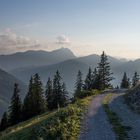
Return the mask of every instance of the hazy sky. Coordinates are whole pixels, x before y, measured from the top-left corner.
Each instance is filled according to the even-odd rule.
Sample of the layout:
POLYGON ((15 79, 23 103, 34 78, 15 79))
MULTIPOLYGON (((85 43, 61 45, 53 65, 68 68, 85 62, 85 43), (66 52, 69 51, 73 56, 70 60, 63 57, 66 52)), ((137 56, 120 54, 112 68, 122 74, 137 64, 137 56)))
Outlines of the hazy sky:
POLYGON ((61 47, 67 47, 74 51, 77 56, 86 55, 94 53, 100 54, 104 49, 107 53, 107 54, 119 57, 132 58, 136 58, 140 57, 140 0, 0 0, 0 54, 15 52, 13 51, 21 51, 29 49, 41 49, 50 50, 61 47))

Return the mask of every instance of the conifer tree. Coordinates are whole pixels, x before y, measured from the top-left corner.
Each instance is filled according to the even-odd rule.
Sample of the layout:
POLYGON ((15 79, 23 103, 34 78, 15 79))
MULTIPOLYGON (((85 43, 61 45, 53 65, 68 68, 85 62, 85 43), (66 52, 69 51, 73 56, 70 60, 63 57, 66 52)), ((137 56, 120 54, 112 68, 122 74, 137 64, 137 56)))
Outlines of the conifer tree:
POLYGON ((74 96, 77 97, 77 96, 83 89, 83 83, 82 76, 82 72, 79 70, 78 72, 76 81, 75 86, 75 92, 74 96))
POLYGON ((34 98, 33 85, 33 79, 32 75, 29 82, 29 86, 27 95, 25 97, 23 105, 23 108, 22 115, 23 113, 22 117, 23 115, 23 120, 26 120, 34 116, 35 111, 36 113, 35 102, 34 98))
POLYGON ((114 79, 111 75, 114 74, 110 72, 111 68, 110 70, 110 62, 109 64, 107 56, 104 51, 101 56, 100 64, 99 62, 98 65, 98 71, 99 85, 99 89, 104 90, 106 88, 112 87, 111 86, 110 82, 114 79))
POLYGON ((29 84, 28 92, 24 100, 23 109, 23 116, 24 116, 23 120, 26 120, 37 115, 39 115, 45 112, 46 108, 45 99, 43 88, 43 84, 42 83, 39 75, 37 74, 36 74, 32 77, 31 78, 29 84))
POLYGON ((66 85, 63 81, 62 88, 62 100, 61 98, 62 102, 62 105, 63 107, 67 105, 68 103, 68 92, 66 88, 66 85))
POLYGON ((8 126, 8 117, 7 112, 5 112, 2 117, 0 124, 0 131, 1 131, 5 130, 8 126))
POLYGON ((40 76, 36 73, 33 77, 34 81, 33 86, 33 95, 34 105, 33 103, 35 110, 34 115, 38 115, 44 113, 46 109, 45 106, 46 108, 45 101, 45 97, 43 89, 43 85, 41 81, 40 76))
POLYGON ((89 68, 88 73, 85 80, 84 85, 84 90, 91 90, 92 88, 92 71, 90 67, 89 68))
POLYGON ((130 84, 129 82, 129 78, 127 78, 127 75, 125 71, 122 79, 121 86, 119 87, 124 88, 129 88, 130 84))
POLYGON ((53 107, 56 108, 63 107, 63 101, 64 103, 63 98, 62 86, 63 82, 62 84, 62 79, 58 70, 57 71, 55 75, 54 74, 53 85, 53 99, 54 97, 53 102, 53 107))
POLYGON ((46 99, 47 107, 49 110, 53 109, 53 87, 52 82, 49 76, 46 87, 46 92, 45 96, 46 94, 46 99))
POLYGON ((58 107, 63 107, 67 105, 67 97, 68 93, 66 89, 65 83, 63 81, 61 76, 60 75, 59 71, 57 70, 55 75, 54 76, 53 81, 53 85, 52 82, 49 77, 46 88, 46 98, 48 106, 48 109, 52 110, 53 109, 60 108, 58 107))
POLYGON ((132 80, 132 85, 134 88, 137 84, 139 80, 139 76, 137 72, 135 72, 132 80))
POLYGON ((92 75, 92 89, 99 89, 99 78, 97 68, 95 68, 92 75))
POLYGON ((16 82, 14 86, 14 91, 13 95, 11 99, 11 103, 9 109, 9 119, 10 125, 13 125, 19 123, 21 120, 21 111, 22 105, 21 100, 19 95, 20 91, 18 87, 18 85, 16 82))

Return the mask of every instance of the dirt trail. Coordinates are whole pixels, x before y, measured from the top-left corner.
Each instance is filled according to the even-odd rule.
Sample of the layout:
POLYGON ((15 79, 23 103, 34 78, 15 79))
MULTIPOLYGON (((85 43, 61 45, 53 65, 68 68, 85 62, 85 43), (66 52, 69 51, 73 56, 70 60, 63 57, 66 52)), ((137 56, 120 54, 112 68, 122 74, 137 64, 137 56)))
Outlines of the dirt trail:
POLYGON ((98 95, 97 97, 93 98, 93 99, 88 109, 88 111, 84 121, 83 124, 80 136, 79 135, 79 140, 114 140, 116 139, 115 134, 112 129, 112 127, 109 122, 106 114, 104 110, 102 105, 102 101, 105 96, 105 94, 101 94, 103 95, 98 95))
POLYGON ((129 133, 129 140, 140 140, 140 115, 137 114, 131 111, 129 107, 124 103, 124 99, 123 97, 124 93, 119 93, 121 94, 114 94, 114 95, 110 104, 111 111, 112 109, 118 116, 122 121, 123 124, 132 128, 129 132, 128 135, 129 133))

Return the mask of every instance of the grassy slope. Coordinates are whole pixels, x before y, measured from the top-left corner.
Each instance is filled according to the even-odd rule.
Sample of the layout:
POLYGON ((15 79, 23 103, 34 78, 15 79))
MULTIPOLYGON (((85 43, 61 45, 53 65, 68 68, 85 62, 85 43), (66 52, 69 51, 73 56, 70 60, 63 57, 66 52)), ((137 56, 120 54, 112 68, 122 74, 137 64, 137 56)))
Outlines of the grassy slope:
POLYGON ((77 139, 80 129, 80 124, 82 117, 83 114, 90 101, 92 98, 92 96, 88 97, 87 97, 78 101, 74 104, 72 104, 65 108, 60 109, 56 111, 51 112, 47 112, 44 114, 40 116, 36 117, 32 119, 21 123, 8 129, 1 133, 0 134, 0 140, 26 140, 47 139, 54 140, 59 137, 61 139, 69 139, 73 140, 77 139))

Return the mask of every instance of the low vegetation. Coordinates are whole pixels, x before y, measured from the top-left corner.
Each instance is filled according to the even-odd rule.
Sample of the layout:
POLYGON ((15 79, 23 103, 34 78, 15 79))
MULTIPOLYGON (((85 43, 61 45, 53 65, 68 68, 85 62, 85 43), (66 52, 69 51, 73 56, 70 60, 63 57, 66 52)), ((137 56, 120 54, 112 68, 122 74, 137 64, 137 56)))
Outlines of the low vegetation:
MULTIPOLYGON (((77 101, 75 103, 71 104, 64 108, 59 109, 55 111, 45 113, 45 114, 39 116, 14 126, 7 129, 3 132, 0 133, 0 140, 32 140, 47 140, 49 139, 54 140, 58 139, 63 140, 71 139, 69 140, 76 140, 80 131, 80 126, 82 118, 86 108, 93 97, 94 96, 90 96, 83 99, 77 99, 77 101)), ((97 93, 98 92, 94 93, 97 94, 97 93)))
POLYGON ((124 97, 125 99, 125 101, 131 109, 137 113, 140 113, 140 83, 138 83, 135 87, 130 89, 124 97))
POLYGON ((122 125, 122 123, 120 119, 115 112, 112 111, 109 107, 109 103, 113 95, 114 94, 110 94, 106 95, 106 96, 103 101, 103 105, 106 113, 108 117, 109 121, 112 125, 113 129, 116 134, 117 139, 120 140, 124 140, 128 138, 128 132, 131 128, 127 126, 122 125))

